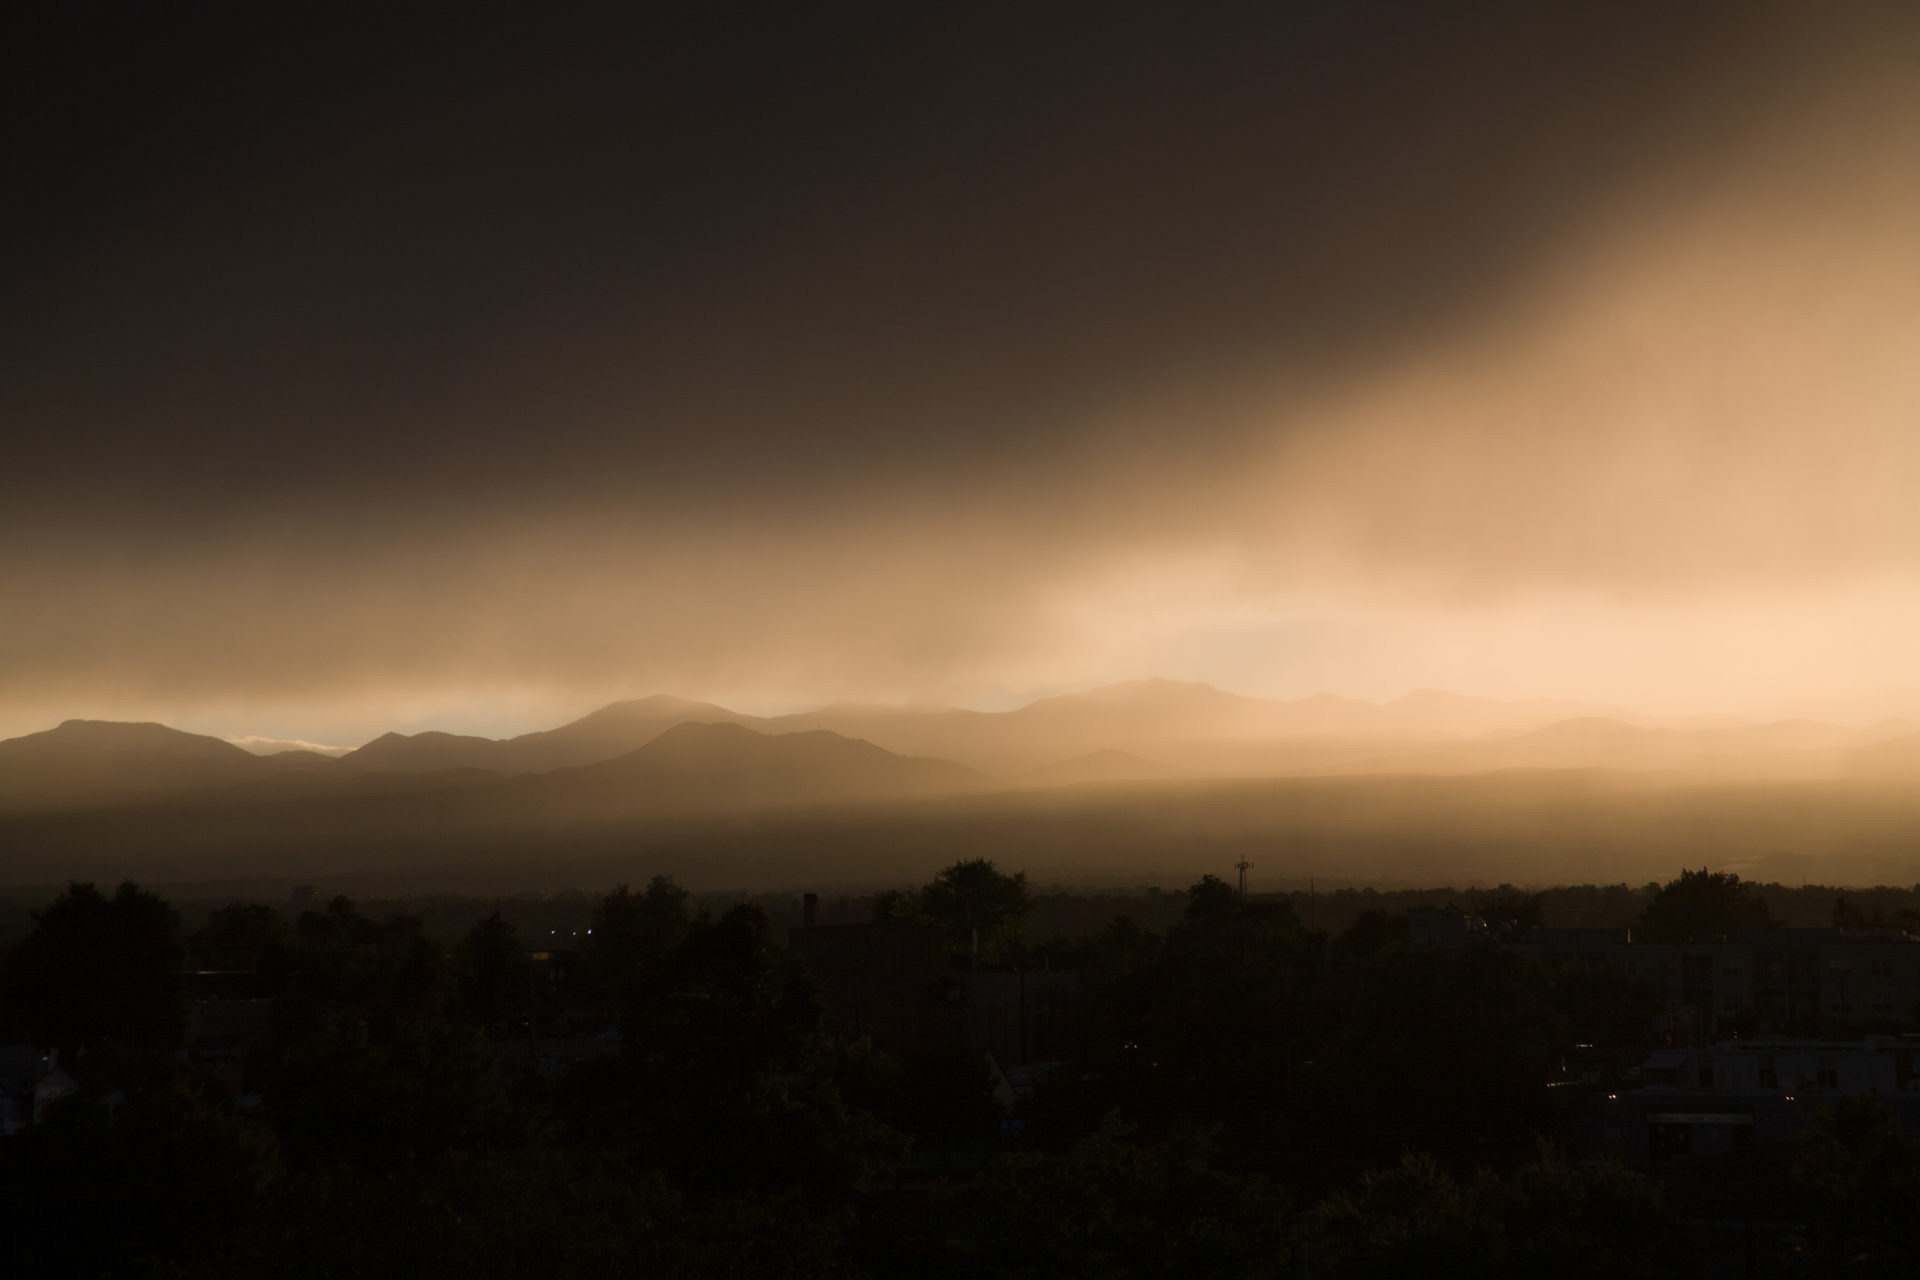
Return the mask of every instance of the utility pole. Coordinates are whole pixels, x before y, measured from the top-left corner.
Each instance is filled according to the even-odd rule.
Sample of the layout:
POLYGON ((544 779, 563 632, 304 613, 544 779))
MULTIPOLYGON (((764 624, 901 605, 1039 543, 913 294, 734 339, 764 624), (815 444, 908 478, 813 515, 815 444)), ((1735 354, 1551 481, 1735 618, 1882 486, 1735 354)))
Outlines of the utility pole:
POLYGON ((1244 898, 1247 891, 1247 871, 1254 865, 1244 858, 1234 864, 1239 873, 1238 886, 1240 896, 1244 898))

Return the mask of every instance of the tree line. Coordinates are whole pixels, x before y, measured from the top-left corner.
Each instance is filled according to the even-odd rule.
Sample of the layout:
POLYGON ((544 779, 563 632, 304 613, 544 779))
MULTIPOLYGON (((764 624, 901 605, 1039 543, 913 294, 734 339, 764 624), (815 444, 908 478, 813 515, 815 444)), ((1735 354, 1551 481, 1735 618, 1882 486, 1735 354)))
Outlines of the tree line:
MULTIPOLYGON (((941 929, 960 964, 1073 966, 1084 976, 1081 1049, 1044 1074, 1005 1126, 988 1065, 960 1049, 906 1054, 830 1032, 820 990, 753 903, 706 911, 669 879, 601 896, 577 945, 553 950, 490 911, 445 947, 407 916, 372 916, 343 896, 298 912, 235 902, 189 933, 171 904, 137 886, 75 885, 42 910, 0 970, 0 1040, 54 1049, 80 1087, 39 1125, 0 1144, 0 1269, 12 1274, 132 1276, 351 1275, 1216 1276, 1459 1274, 1686 1275, 1693 1259, 1682 1208, 1627 1169, 1572 1162, 1553 1139, 1578 1090, 1549 1087, 1576 1046, 1643 1051, 1656 995, 1620 977, 1551 973, 1492 939, 1452 950, 1410 944, 1403 913, 1368 911, 1334 935, 1309 926, 1288 896, 1248 897, 1212 876, 1192 885, 1166 928, 1121 916, 1090 936, 1026 942, 1033 895, 1023 879, 976 860, 882 900, 877 918, 941 929), (271 1049, 248 1063, 247 1101, 222 1074, 183 1054, 195 982, 242 974, 250 992, 272 999, 271 1049), (544 1070, 517 1046, 528 1033, 604 1039, 608 1050, 544 1070)), ((1920 1154, 1868 1100, 1848 1104, 1791 1156, 1807 1210, 1803 1261, 1816 1272, 1893 1274, 1916 1257, 1899 1197, 1920 1186, 1920 1154)), ((1700 871, 1679 878, 1647 906, 1647 926, 1701 935, 1754 908, 1750 886, 1700 871)), ((1488 914, 1520 923, 1539 905, 1518 893, 1488 914)))

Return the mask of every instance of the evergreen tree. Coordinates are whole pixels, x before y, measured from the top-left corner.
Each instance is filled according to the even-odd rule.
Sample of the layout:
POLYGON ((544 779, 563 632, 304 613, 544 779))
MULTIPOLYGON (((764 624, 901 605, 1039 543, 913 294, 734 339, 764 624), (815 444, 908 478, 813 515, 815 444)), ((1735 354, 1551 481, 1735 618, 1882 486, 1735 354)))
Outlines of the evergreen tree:
POLYGON ((4 982, 6 1003, 34 1040, 69 1053, 111 1039, 146 1048, 170 1048, 178 1044, 184 1023, 183 958, 178 912, 162 899, 128 881, 109 898, 90 883, 77 882, 35 917, 35 929, 7 958, 4 982))
POLYGON ((1661 887, 1653 896, 1633 931, 1635 937, 1650 941, 1685 941, 1714 936, 1730 936, 1744 929, 1774 927, 1779 923, 1751 885, 1744 885, 1737 874, 1702 870, 1683 870, 1680 876, 1661 887))

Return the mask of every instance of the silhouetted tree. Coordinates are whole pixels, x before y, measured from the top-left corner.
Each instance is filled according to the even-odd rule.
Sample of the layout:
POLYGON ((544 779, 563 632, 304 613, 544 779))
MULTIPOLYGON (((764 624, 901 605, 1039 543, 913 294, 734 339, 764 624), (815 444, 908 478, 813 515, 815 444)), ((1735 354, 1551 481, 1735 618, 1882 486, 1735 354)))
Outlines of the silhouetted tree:
POLYGON ((1737 874, 1702 870, 1683 870, 1680 876, 1662 886, 1649 902, 1633 932, 1636 937, 1652 941, 1685 941, 1704 937, 1733 934, 1743 929, 1773 927, 1778 923, 1751 885, 1743 885, 1737 874))
POLYGON ((81 1095, 61 1103, 42 1126, 0 1141, 0 1205, 5 1205, 5 1229, 0 1231, 0 1273, 9 1276, 171 1276, 202 1274, 192 1260, 219 1258, 235 1233, 267 1209, 265 1195, 279 1165, 271 1135, 259 1127, 236 1122, 225 1110, 197 1097, 177 1076, 156 1087, 131 1093, 109 1113, 106 1107, 81 1095))
POLYGON ((686 936, 690 922, 687 891, 666 876, 655 876, 643 892, 636 893, 623 883, 601 899, 595 910, 588 935, 580 945, 580 959, 590 1000, 609 1004, 613 1009, 623 1006, 634 984, 658 970, 668 953, 686 936))
POLYGON ((345 897, 336 897, 323 912, 304 912, 297 923, 296 969, 279 1001, 280 1072, 273 1087, 275 1120, 291 1157, 307 1167, 341 1160, 361 1169, 407 1169, 498 1133, 506 1118, 506 1101, 475 1031, 455 1026, 447 1017, 448 967, 444 953, 409 917, 369 920, 345 897))
POLYGON ((1818 1114, 1812 1127, 1798 1139, 1793 1174, 1804 1195, 1807 1224, 1819 1276, 1911 1276, 1920 1268, 1920 1223, 1916 1223, 1912 1207, 1920 1200, 1920 1143, 1902 1133, 1888 1103, 1871 1094, 1844 1095, 1818 1114))
POLYGON ((214 910, 203 927, 189 939, 188 947, 192 963, 201 968, 215 970, 255 970, 284 968, 286 950, 291 946, 294 937, 293 928, 282 912, 270 905, 261 903, 236 903, 214 910))
POLYGON ((1003 1111, 992 1093, 996 1078, 985 1055, 956 1046, 935 1046, 908 1052, 888 1077, 886 1089, 858 1097, 883 1122, 913 1136, 920 1148, 982 1142, 996 1138, 1003 1111))
POLYGON ((1321 935, 1304 930, 1285 898, 1245 899, 1223 882, 1209 876, 1191 887, 1187 915, 1160 940, 1136 926, 1111 928, 1087 974, 1093 992, 1087 1014, 1089 1060, 1078 1071, 1058 1073, 1040 1089, 1033 1106, 1047 1141, 1089 1132, 1111 1108, 1159 1133, 1180 1117, 1227 1125, 1226 1140, 1242 1155, 1296 1099, 1302 1065, 1311 1055, 1305 1014, 1325 955, 1321 935))
POLYGON ((941 871, 927 886, 918 890, 889 890, 876 894, 871 901, 872 921, 877 924, 918 924, 942 930, 955 953, 971 956, 977 947, 979 958, 990 961, 1004 959, 1023 949, 1024 925, 1033 908, 1024 873, 1010 875, 1000 872, 990 859, 961 860, 941 871))
POLYGON ((990 960, 1004 958, 1018 949, 1023 941, 1022 928, 1032 908, 1024 872, 1008 875, 999 871, 990 859, 962 860, 941 871, 919 895, 919 910, 945 928, 952 947, 971 953, 977 935, 980 957, 990 960))
POLYGON ((1117 973, 1134 972, 1153 962, 1162 953, 1165 938, 1132 916, 1123 915, 1116 918, 1097 938, 1094 950, 1094 962, 1117 973))
POLYGON ((770 1194, 787 1187, 827 1198, 844 1195, 879 1152, 893 1143, 873 1121, 848 1109, 830 1072, 834 1061, 824 1034, 824 1010, 817 986, 785 949, 776 945, 766 916, 758 907, 741 904, 715 920, 697 919, 657 972, 639 982, 622 1029, 623 1051, 617 1060, 577 1073, 565 1100, 580 1134, 623 1144, 648 1167, 661 1168, 697 1195, 770 1194))
POLYGON ((960 1274, 1042 1280, 1064 1276, 1137 1277, 1248 1277, 1280 1274, 1291 1236, 1287 1197, 1278 1185, 1258 1176, 1235 1176, 1217 1167, 1217 1153, 1209 1139, 1190 1132, 1158 1144, 1138 1141, 1131 1127, 1111 1117, 1100 1128, 1059 1156, 1015 1155, 987 1174, 978 1191, 978 1227, 956 1244, 964 1263, 960 1274))
POLYGON ((1833 927, 1848 930, 1872 930, 1895 929, 1920 934, 1920 913, 1910 908, 1898 909, 1890 913, 1883 910, 1877 901, 1864 909, 1855 901, 1844 895, 1837 895, 1829 918, 1833 927))
POLYGON ((455 983, 462 1013, 469 1019, 484 1025, 522 1021, 536 1016, 531 1004, 533 989, 533 967, 515 927, 501 917, 497 909, 470 929, 453 956, 455 983))
POLYGON ((1317 1064, 1307 1086, 1314 1103, 1303 1120, 1328 1149, 1370 1165, 1412 1145, 1449 1157, 1492 1158, 1494 1152, 1523 1148, 1545 1118, 1546 1081, 1568 1042, 1545 975, 1526 957, 1489 941, 1456 948, 1395 946, 1340 971, 1314 991, 1312 1056, 1317 1064))
POLYGON ((1406 943, 1409 935, 1406 913, 1371 909, 1360 912, 1352 924, 1335 939, 1332 945, 1335 957, 1351 961, 1366 959, 1393 945, 1406 943))
POLYGON ((1240 908, 1240 896, 1235 888, 1219 877, 1207 874, 1189 889, 1189 900, 1184 912, 1184 919, 1190 923, 1228 918, 1240 908))
POLYGON ((1544 1147, 1533 1160, 1504 1179, 1484 1170, 1464 1178, 1455 1176, 1428 1155, 1408 1153, 1394 1166, 1366 1174, 1355 1189, 1333 1196, 1316 1214, 1316 1244, 1331 1273, 1342 1276, 1480 1276, 1492 1278, 1654 1276, 1685 1274, 1677 1226, 1648 1184, 1614 1165, 1577 1169, 1544 1147))
POLYGON ((168 1048, 178 1043, 183 1027, 182 949, 177 912, 162 899, 128 881, 109 899, 90 883, 76 883, 35 917, 35 929, 7 958, 4 981, 6 1002, 38 1042, 70 1051, 111 1038, 150 1048, 168 1048))
POLYGON ((360 1021, 384 1027, 408 1020, 433 1021, 443 1017, 448 965, 443 950, 423 934, 418 920, 401 915, 377 921, 362 914, 349 897, 336 896, 323 911, 304 911, 295 923, 299 979, 282 1003, 285 1036, 296 1044, 311 1027, 302 1020, 310 1011, 322 1019, 360 1021))
POLYGON ((922 910, 919 893, 911 890, 889 889, 875 894, 870 902, 871 919, 874 924, 893 925, 916 923, 935 924, 922 910))

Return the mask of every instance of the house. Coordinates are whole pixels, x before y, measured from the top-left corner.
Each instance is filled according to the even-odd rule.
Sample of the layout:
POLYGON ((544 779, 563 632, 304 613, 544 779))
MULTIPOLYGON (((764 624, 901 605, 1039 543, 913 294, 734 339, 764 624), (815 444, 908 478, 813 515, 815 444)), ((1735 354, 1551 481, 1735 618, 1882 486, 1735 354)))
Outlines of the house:
POLYGON ((41 1050, 29 1045, 0 1046, 0 1135, 10 1136, 43 1121, 51 1105, 79 1091, 76 1082, 59 1067, 57 1050, 41 1050))
POLYGON ((1842 1095, 1871 1092, 1888 1102, 1903 1132, 1920 1138, 1920 1037, 1868 1036, 1854 1042, 1772 1038, 1722 1042, 1696 1048, 1655 1051, 1640 1068, 1642 1087, 1594 1098, 1579 1127, 1578 1144, 1586 1155, 1613 1157, 1629 1164, 1681 1161, 1791 1142, 1811 1121, 1817 1109, 1842 1095))

